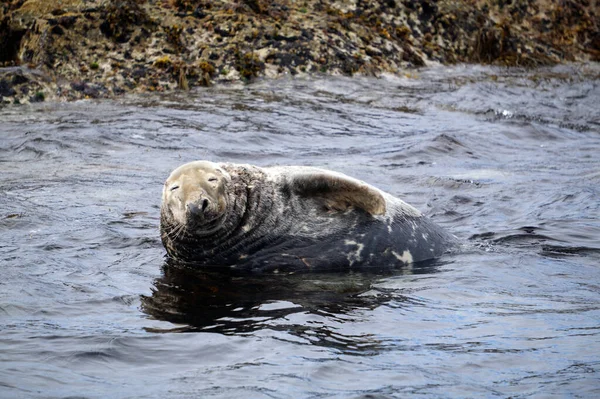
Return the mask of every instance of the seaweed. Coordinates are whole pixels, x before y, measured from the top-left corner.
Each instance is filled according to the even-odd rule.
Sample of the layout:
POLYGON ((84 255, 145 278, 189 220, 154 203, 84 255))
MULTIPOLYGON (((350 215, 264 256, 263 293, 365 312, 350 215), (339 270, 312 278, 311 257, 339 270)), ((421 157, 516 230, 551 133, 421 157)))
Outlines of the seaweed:
POLYGON ((151 19, 146 11, 142 6, 147 0, 111 0, 105 7, 101 9, 100 16, 103 21, 100 25, 101 32, 107 37, 112 39, 118 43, 125 43, 130 40, 135 26, 139 26, 150 23, 151 19))
POLYGON ((236 48, 235 57, 235 66, 238 71, 243 79, 247 81, 252 79, 256 77, 263 71, 265 66, 258 56, 253 52, 248 52, 243 54, 236 48))

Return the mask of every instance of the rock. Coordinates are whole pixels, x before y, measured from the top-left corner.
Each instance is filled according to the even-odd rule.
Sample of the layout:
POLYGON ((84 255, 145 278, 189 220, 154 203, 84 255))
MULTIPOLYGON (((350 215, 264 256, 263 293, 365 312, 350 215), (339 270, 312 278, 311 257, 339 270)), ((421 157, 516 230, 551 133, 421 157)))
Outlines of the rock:
POLYGON ((84 82, 77 81, 79 82, 72 82, 71 84, 71 88, 76 91, 81 92, 85 91, 86 83, 84 82))
POLYGON ((29 82, 30 80, 22 71, 18 70, 13 74, 12 80, 12 84, 15 85, 21 85, 21 84, 29 82))
POLYGON ((30 64, 43 71, 51 79, 22 71, 20 75, 1 73, 3 104, 13 97, 20 102, 40 101, 30 94, 43 92, 45 101, 58 96, 69 99, 99 97, 131 91, 164 90, 182 85, 186 80, 190 87, 234 80, 249 82, 260 76, 276 77, 286 73, 369 74, 396 73, 402 69, 425 66, 430 63, 447 63, 474 62, 501 65, 536 66, 565 61, 600 60, 600 16, 594 2, 575 0, 567 2, 500 2, 493 0, 402 0, 303 2, 258 0, 233 2, 214 2, 207 0, 150 1, 146 0, 62 0, 58 2, 43 0, 5 0, 0 5, 0 67, 30 64), (211 60, 212 72, 194 70, 201 60, 211 60), (27 87, 30 93, 24 96, 22 87, 27 87))
POLYGON ((0 81, 0 97, 9 97, 13 96, 17 93, 16 92, 12 86, 13 85, 6 80, 4 79, 1 80, 0 81))

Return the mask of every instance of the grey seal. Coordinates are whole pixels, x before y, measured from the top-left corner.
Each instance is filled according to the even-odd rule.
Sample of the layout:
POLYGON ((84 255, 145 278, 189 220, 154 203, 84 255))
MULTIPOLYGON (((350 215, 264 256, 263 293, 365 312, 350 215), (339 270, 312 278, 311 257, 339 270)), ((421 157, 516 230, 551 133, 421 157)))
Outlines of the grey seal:
POLYGON ((312 270, 327 270, 369 266, 403 265, 438 257, 453 245, 454 237, 424 216, 416 209, 403 201, 364 182, 340 173, 318 168, 299 166, 258 167, 253 165, 194 161, 176 168, 167 179, 163 188, 160 225, 162 241, 170 258, 191 263, 197 267, 227 267, 253 271, 312 270))

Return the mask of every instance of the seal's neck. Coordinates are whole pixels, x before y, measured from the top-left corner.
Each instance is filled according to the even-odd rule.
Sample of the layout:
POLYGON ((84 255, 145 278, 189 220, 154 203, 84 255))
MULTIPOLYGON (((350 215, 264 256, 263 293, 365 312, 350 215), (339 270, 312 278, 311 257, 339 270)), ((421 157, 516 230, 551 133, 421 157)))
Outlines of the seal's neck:
POLYGON ((235 169, 228 171, 231 176, 231 187, 228 191, 229 197, 229 207, 228 212, 230 219, 226 222, 229 224, 223 226, 225 231, 228 231, 230 236, 240 238, 252 235, 253 230, 262 225, 264 218, 271 214, 270 209, 273 205, 274 198, 273 187, 266 181, 266 177, 263 171, 257 168, 236 165, 235 169))

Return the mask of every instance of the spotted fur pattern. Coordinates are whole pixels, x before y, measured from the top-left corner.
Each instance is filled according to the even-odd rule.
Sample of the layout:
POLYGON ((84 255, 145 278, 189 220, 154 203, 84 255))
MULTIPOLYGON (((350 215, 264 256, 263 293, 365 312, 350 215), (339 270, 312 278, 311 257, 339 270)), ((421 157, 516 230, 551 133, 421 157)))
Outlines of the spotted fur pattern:
POLYGON ((316 168, 298 167, 283 167, 261 168, 255 166, 223 163, 211 165, 226 172, 227 178, 224 182, 225 209, 209 230, 183 226, 174 220, 164 199, 161 211, 161 237, 169 256, 179 260, 190 262, 199 267, 227 267, 263 271, 331 270, 357 267, 403 265, 440 256, 454 241, 452 236, 423 216, 419 211, 397 198, 363 182, 338 173, 316 168))

